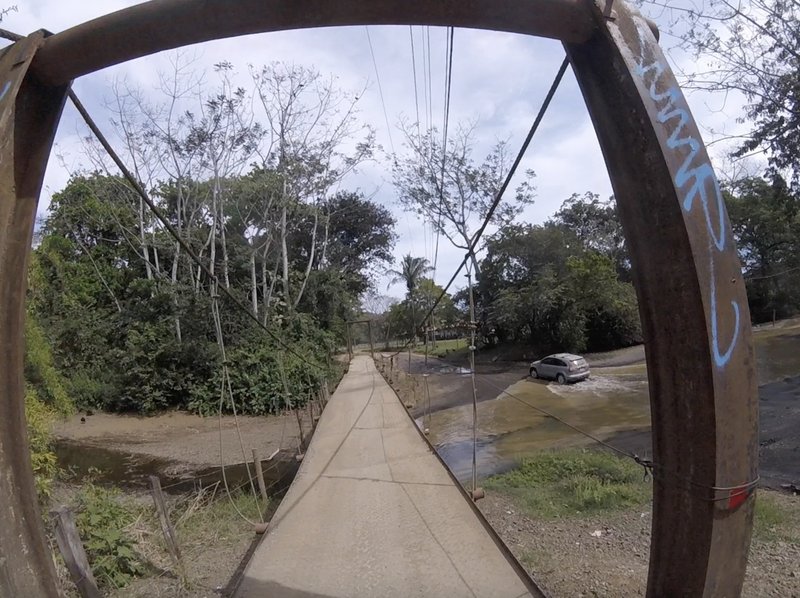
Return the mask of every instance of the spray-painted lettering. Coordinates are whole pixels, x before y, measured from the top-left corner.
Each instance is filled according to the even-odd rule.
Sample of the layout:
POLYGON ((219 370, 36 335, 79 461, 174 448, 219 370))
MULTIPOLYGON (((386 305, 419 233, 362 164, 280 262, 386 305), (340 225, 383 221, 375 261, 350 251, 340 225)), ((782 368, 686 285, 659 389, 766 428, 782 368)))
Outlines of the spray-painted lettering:
POLYGON ((717 367, 723 367, 729 362, 740 335, 740 305, 735 301, 731 301, 734 318, 733 331, 728 335, 731 339, 726 349, 722 350, 720 344, 715 259, 727 246, 724 202, 722 193, 712 167, 705 156, 698 157, 703 149, 702 142, 687 131, 692 121, 688 106, 677 86, 671 86, 659 93, 658 88, 666 69, 661 61, 655 60, 648 64, 638 63, 635 71, 648 89, 649 95, 658 108, 656 119, 671 131, 665 143, 669 149, 681 153, 683 160, 674 177, 674 185, 683 193, 682 208, 689 213, 698 203, 703 212, 710 240, 709 247, 710 266, 709 275, 710 313, 713 357, 717 367))

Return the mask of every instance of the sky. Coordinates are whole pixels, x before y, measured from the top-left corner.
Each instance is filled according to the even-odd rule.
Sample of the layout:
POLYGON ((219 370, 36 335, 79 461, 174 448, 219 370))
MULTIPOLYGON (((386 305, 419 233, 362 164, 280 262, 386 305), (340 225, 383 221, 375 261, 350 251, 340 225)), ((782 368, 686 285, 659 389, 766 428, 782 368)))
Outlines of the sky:
MULTIPOLYGON (((389 152, 403 153, 403 135, 396 127, 401 118, 416 120, 416 105, 424 105, 423 36, 430 35, 431 60, 430 79, 432 124, 442 130, 447 30, 440 28, 372 26, 368 29, 374 55, 373 63, 366 27, 329 28, 261 34, 203 43, 184 50, 197 69, 211 74, 213 64, 228 60, 246 83, 249 64, 259 66, 276 61, 316 67, 323 75, 336 75, 338 86, 349 91, 367 87, 359 102, 361 118, 376 129, 377 141, 383 148, 376 161, 364 165, 343 182, 343 188, 357 189, 392 210, 397 220, 396 262, 407 253, 434 261, 435 236, 428 225, 400 208, 392 182, 389 152), (417 74, 417 95, 415 100, 411 39, 413 35, 417 74)), ((482 158, 498 140, 506 140, 515 156, 565 55, 559 42, 526 36, 477 30, 455 29, 449 127, 465 122, 475 122, 475 155, 482 158)), ((538 224, 549 218, 572 193, 594 192, 607 199, 613 192, 589 115, 572 73, 569 69, 518 171, 535 170, 536 202, 525 208, 518 221, 538 224)), ((175 50, 118 65, 77 79, 72 87, 101 128, 115 142, 109 105, 114 80, 123 80, 155 98, 159 74, 169 70, 175 50)), ((1 26, 24 35, 41 28, 56 32, 139 2, 119 0, 68 2, 61 0, 29 0, 5 17, 1 26)), ((74 108, 67 102, 49 161, 38 213, 45 214, 51 194, 63 188, 71 174, 90 167, 81 139, 88 133, 74 108)), ((687 99, 718 169, 728 146, 720 139, 747 129, 736 121, 743 104, 742 98, 698 92, 687 94, 687 99)), ((435 279, 438 284, 446 283, 463 258, 463 251, 453 248, 441 237, 435 279)), ((692 70, 692 57, 671 48, 675 42, 668 37, 661 40, 676 70, 692 70)), ((377 276, 376 292, 400 298, 404 291, 401 284, 389 285, 390 276, 377 276)), ((664 11, 649 15, 666 27, 664 11)))

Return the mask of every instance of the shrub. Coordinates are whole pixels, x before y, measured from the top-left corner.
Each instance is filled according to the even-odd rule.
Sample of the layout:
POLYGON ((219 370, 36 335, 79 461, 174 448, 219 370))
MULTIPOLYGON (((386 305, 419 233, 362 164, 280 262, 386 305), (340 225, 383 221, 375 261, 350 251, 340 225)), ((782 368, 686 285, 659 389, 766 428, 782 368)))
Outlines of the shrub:
POLYGON ((27 386, 25 396, 25 406, 28 437, 32 466, 36 488, 40 500, 43 504, 50 496, 53 481, 57 470, 56 457, 52 450, 52 439, 51 430, 55 416, 52 410, 40 400, 36 392, 32 387, 27 386))
POLYGON ((99 584, 108 588, 120 588, 125 586, 135 577, 141 575, 144 571, 143 563, 134 550, 135 542, 124 529, 134 521, 134 514, 120 502, 118 491, 103 488, 87 482, 82 488, 78 497, 78 511, 76 522, 94 575, 99 584))

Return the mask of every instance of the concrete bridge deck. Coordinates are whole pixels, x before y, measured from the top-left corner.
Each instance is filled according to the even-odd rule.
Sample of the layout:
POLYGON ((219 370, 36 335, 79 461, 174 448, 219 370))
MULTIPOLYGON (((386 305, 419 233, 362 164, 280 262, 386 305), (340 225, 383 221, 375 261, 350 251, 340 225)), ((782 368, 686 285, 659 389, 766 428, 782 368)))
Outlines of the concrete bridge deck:
POLYGON ((235 595, 240 598, 263 597, 285 598, 318 597, 481 597, 516 598, 538 594, 529 580, 515 568, 417 430, 393 390, 386 384, 369 357, 357 356, 326 407, 297 476, 250 561, 235 595))

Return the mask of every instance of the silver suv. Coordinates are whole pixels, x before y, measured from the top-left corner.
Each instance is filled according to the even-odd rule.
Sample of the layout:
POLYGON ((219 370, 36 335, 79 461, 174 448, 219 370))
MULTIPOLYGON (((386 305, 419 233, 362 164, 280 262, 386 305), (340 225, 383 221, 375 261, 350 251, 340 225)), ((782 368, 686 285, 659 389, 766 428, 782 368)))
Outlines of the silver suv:
POLYGON ((591 373, 588 364, 584 358, 578 355, 566 353, 558 353, 546 357, 530 364, 530 376, 533 378, 546 378, 555 380, 562 384, 569 382, 575 382, 587 379, 591 373))

